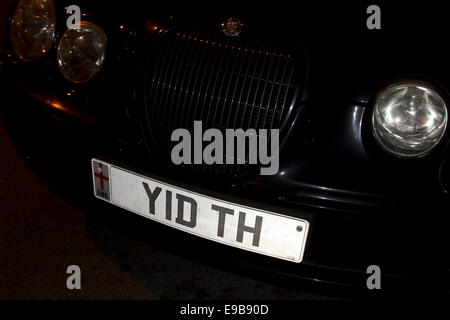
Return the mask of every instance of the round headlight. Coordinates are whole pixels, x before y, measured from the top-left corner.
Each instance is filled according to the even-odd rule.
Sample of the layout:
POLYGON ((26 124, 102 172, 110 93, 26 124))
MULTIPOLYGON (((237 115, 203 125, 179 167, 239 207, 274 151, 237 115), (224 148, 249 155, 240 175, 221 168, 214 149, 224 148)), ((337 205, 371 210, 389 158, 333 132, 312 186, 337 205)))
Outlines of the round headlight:
POLYGON ((32 62, 37 61, 44 57, 51 48, 55 34, 56 18, 56 10, 53 0, 20 0, 13 12, 10 25, 10 36, 12 46, 17 56, 22 60, 28 62, 32 62))
POLYGON ((438 143, 444 134, 447 123, 447 108, 441 96, 428 85, 424 83, 405 82, 395 84, 388 87, 384 90, 376 97, 372 118, 372 127, 374 136, 379 145, 388 152, 398 157, 409 158, 422 156, 430 152, 438 143))
POLYGON ((104 62, 107 37, 101 28, 90 22, 82 21, 79 28, 67 29, 62 36, 58 46, 57 59, 58 65, 61 72, 66 79, 75 83, 81 83, 86 82, 93 78, 100 70, 104 62))

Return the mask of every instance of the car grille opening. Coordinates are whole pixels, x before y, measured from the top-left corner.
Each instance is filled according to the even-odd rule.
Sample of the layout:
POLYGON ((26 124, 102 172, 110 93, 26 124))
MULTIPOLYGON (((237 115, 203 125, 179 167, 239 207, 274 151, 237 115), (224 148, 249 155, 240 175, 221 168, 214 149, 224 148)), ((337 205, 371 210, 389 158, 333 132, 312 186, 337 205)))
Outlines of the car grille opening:
MULTIPOLYGON (((205 31, 187 32, 172 31, 162 36, 152 53, 145 85, 145 112, 143 129, 152 138, 150 148, 169 156, 174 143, 169 140, 174 129, 185 128, 192 132, 195 119, 203 122, 203 131, 209 128, 228 129, 280 129, 288 115, 295 84, 294 78, 295 62, 294 55, 264 41, 230 38, 218 33, 205 31)), ((206 172, 229 176, 239 174, 250 165, 218 165, 191 165, 190 167, 206 172)))

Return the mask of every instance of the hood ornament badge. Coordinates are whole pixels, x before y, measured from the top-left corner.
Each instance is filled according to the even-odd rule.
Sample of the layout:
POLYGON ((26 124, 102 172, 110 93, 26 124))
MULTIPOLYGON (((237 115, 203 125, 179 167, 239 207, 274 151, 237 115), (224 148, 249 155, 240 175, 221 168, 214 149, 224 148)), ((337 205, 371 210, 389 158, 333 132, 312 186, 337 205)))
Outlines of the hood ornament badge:
POLYGON ((242 31, 243 25, 242 21, 236 18, 231 17, 222 22, 221 27, 223 33, 227 36, 232 37, 236 37, 240 35, 242 31))

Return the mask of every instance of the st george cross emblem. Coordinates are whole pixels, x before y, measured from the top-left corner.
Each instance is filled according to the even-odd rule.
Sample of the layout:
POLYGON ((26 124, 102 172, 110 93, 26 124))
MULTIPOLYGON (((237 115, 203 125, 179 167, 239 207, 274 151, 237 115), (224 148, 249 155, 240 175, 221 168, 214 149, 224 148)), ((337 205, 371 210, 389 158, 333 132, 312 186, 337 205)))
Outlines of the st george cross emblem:
POLYGON ((92 164, 94 183, 94 190, 96 195, 101 198, 110 201, 110 197, 109 166, 97 161, 93 160, 92 164))

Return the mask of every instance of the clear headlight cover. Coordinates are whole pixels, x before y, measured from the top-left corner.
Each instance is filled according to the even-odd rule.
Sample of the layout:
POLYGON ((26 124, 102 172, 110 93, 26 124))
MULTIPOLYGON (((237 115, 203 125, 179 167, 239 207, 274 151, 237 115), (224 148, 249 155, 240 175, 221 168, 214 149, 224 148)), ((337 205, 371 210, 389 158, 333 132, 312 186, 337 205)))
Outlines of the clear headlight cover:
POLYGON ((10 24, 10 36, 12 46, 17 56, 22 60, 26 62, 34 62, 43 58, 51 48, 55 36, 56 18, 56 9, 53 0, 20 0, 14 10, 12 16, 10 24))
POLYGON ((430 152, 438 143, 444 134, 447 124, 447 108, 445 103, 441 96, 428 85, 424 83, 405 82, 392 85, 383 90, 376 98, 372 116, 372 125, 373 133, 377 141, 384 150, 398 157, 407 158, 420 157, 430 152))
POLYGON ((79 29, 67 29, 62 36, 58 45, 57 60, 58 65, 61 72, 66 79, 74 83, 83 83, 88 81, 94 77, 100 70, 104 62, 107 38, 103 30, 95 24, 86 21, 82 21, 79 29))

